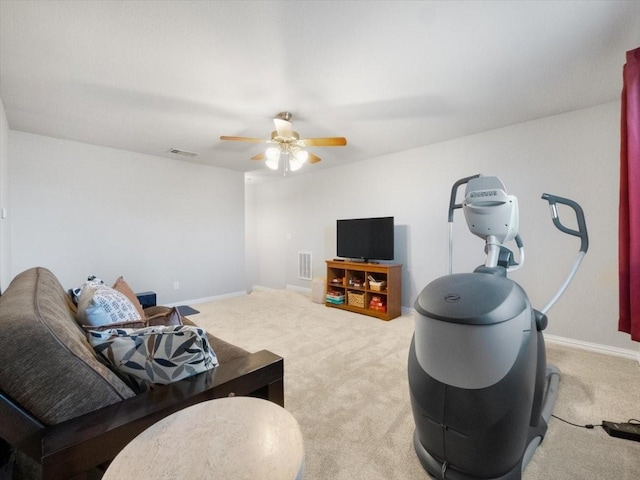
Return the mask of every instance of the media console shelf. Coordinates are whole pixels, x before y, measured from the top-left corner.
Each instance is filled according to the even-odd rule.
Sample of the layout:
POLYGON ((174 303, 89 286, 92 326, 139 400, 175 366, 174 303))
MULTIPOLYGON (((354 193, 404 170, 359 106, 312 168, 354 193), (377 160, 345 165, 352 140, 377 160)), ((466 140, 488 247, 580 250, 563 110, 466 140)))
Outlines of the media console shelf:
POLYGON ((326 278, 327 296, 325 303, 327 307, 342 309, 379 318, 388 321, 401 315, 401 274, 402 264, 378 264, 331 260, 327 260, 327 274, 326 278))

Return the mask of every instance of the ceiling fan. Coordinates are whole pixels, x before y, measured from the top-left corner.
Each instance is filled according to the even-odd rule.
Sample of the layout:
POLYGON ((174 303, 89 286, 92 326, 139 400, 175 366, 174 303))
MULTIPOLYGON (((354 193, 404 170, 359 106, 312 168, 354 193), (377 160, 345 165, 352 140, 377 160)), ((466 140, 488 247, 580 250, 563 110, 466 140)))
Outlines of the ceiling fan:
POLYGON ((266 164, 270 169, 277 170, 282 158, 286 174, 287 169, 294 171, 299 169, 307 160, 311 163, 317 163, 322 159, 304 148, 308 147, 325 146, 344 146, 348 143, 345 137, 306 138, 301 140, 298 133, 293 131, 291 121, 292 114, 288 112, 281 112, 273 120, 276 128, 271 134, 270 140, 250 137, 228 136, 220 136, 220 140, 237 141, 259 143, 265 143, 270 145, 265 151, 253 156, 251 160, 261 160, 266 159, 266 164))

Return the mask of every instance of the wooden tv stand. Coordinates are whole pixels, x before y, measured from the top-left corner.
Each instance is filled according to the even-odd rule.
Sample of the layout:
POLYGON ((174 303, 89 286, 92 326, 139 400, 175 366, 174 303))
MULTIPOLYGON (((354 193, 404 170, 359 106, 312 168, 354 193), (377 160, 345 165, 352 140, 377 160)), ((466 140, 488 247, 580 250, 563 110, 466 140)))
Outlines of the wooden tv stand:
POLYGON ((371 316, 388 321, 401 315, 401 274, 402 264, 386 264, 364 263, 335 260, 327 260, 327 274, 326 279, 327 299, 325 303, 327 307, 337 308, 371 316), (369 275, 379 282, 386 282, 382 285, 376 285, 370 281, 369 275), (344 303, 331 303, 330 298, 338 302, 341 295, 344 303))

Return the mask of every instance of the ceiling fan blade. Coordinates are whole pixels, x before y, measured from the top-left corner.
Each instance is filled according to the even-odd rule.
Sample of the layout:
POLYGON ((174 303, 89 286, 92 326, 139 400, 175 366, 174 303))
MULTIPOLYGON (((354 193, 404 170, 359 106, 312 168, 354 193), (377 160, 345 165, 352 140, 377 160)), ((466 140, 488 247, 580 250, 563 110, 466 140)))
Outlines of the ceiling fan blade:
POLYGON ((347 140, 343 137, 328 137, 324 138, 310 138, 299 140, 306 146, 343 146, 347 145, 347 140))
POLYGON ((310 152, 306 152, 308 153, 308 162, 312 164, 317 163, 321 161, 321 158, 310 152))
POLYGON ((220 140, 237 141, 249 142, 258 143, 263 143, 267 141, 263 139, 249 137, 229 136, 220 136, 220 140))
POLYGON ((263 152, 260 153, 252 157, 251 156, 251 160, 263 160, 265 157, 265 153, 263 152))
POLYGON ((275 126, 278 136, 285 138, 291 138, 293 135, 292 125, 289 121, 277 118, 273 118, 275 126))

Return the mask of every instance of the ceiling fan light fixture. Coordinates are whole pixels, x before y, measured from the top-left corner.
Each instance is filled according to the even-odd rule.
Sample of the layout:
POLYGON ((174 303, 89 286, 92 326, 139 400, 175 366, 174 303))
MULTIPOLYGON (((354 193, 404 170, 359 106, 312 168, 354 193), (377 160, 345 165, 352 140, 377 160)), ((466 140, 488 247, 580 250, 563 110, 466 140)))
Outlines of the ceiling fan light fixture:
POLYGON ((299 170, 308 159, 308 152, 299 148, 292 148, 289 157, 289 168, 291 171, 295 171, 299 170))
POLYGON ((308 159, 309 156, 307 151, 297 148, 291 150, 294 158, 301 163, 305 163, 308 159))
POLYGON ((267 167, 273 170, 278 170, 280 156, 281 150, 277 147, 270 147, 265 151, 265 155, 266 159, 265 162, 267 167))
POLYGON ((290 171, 295 171, 299 170, 302 166, 303 164, 304 163, 297 159, 293 156, 292 155, 289 159, 289 167, 290 171))

